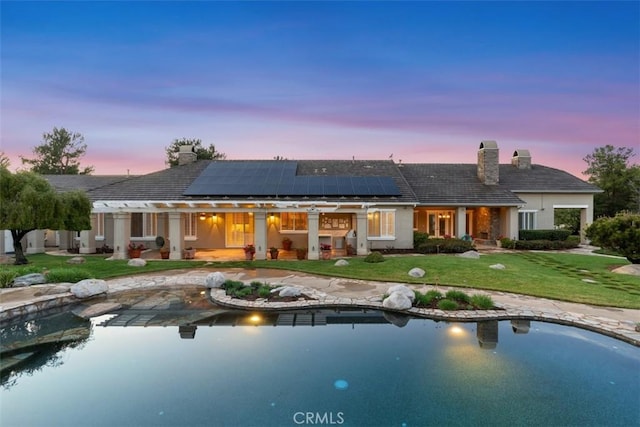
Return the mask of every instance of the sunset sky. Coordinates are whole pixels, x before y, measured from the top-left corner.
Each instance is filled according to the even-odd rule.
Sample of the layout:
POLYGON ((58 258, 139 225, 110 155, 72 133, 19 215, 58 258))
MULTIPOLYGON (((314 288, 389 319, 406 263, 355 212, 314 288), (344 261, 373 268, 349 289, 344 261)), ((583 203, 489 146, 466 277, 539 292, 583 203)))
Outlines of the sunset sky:
POLYGON ((481 140, 498 140, 502 163, 508 163, 515 148, 530 149, 533 162, 563 169, 583 178, 584 157, 605 144, 633 147, 640 157, 640 2, 634 2, 208 2, 1 2, 1 149, 11 160, 12 170, 22 166, 18 156, 33 157, 32 150, 54 126, 82 133, 89 148, 81 164, 95 166, 95 174, 140 174, 165 168, 165 149, 176 137, 201 138, 206 146, 212 143, 230 159, 268 159, 278 156, 294 159, 392 159, 403 162, 474 163, 481 140))

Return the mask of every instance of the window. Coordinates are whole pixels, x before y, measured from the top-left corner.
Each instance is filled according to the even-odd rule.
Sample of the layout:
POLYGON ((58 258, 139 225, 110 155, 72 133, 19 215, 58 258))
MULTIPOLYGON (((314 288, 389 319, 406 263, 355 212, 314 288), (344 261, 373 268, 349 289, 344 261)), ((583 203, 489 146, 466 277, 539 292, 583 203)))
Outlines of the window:
POLYGON ((185 213, 183 217, 184 219, 184 235, 185 239, 195 239, 197 234, 197 219, 198 215, 195 213, 185 213))
POLYGON ((380 238, 395 238, 395 210, 380 210, 371 212, 368 215, 368 233, 369 237, 380 238))
POLYGON ((308 231, 307 218, 307 213, 287 212, 283 212, 280 216, 281 221, 281 225, 280 227, 281 231, 308 231))
POLYGON ((530 230, 536 228, 536 211, 520 211, 518 214, 518 228, 521 230, 530 230))
POLYGON ((131 213, 131 237, 141 238, 146 237, 155 237, 157 233, 157 217, 155 213, 131 213))
POLYGON ((103 213, 96 213, 95 222, 95 238, 98 239, 104 239, 104 234, 105 234, 104 230, 105 222, 105 214, 103 213))

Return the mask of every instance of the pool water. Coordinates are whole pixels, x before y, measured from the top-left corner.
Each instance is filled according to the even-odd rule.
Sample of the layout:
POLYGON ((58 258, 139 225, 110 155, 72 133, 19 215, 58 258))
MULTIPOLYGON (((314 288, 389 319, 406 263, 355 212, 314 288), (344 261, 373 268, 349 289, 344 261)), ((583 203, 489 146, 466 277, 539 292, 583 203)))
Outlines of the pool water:
POLYGON ((540 425, 625 426, 640 424, 640 349, 618 340, 576 328, 540 322, 512 321, 473 323, 450 323, 421 319, 395 319, 375 311, 308 311, 274 314, 252 313, 217 308, 168 314, 128 310, 83 322, 69 312, 2 327, 3 350, 15 342, 32 342, 38 336, 61 336, 56 345, 41 339, 40 356, 3 372, 0 408, 1 426, 274 426, 321 425, 370 426, 540 425))

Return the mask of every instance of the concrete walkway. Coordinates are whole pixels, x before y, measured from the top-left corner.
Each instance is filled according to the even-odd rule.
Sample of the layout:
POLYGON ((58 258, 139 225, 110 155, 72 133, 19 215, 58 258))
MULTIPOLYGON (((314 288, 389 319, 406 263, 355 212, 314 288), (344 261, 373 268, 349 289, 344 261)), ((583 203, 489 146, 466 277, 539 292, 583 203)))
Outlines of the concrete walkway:
MULTIPOLYGON (((640 310, 603 307, 558 301, 502 292, 468 289, 464 290, 469 294, 489 294, 500 310, 474 311, 448 311, 413 308, 406 313, 413 315, 451 321, 473 321, 493 319, 520 319, 539 320, 571 325, 603 333, 640 347, 640 333, 635 330, 640 321, 640 310)), ((381 298, 394 283, 314 276, 301 273, 267 269, 219 269, 229 279, 249 282, 254 280, 266 282, 272 285, 284 284, 298 287, 316 300, 303 300, 287 303, 268 303, 264 301, 253 302, 229 299, 222 290, 211 290, 212 299, 222 305, 238 308, 266 310, 319 307, 339 307, 350 306, 377 309, 382 307, 381 298)), ((0 321, 6 321, 16 317, 80 301, 69 292, 69 284, 39 285, 24 288, 10 288, 0 290, 0 321)), ((211 273, 211 269, 191 269, 119 278, 107 281, 110 294, 133 290, 153 290, 177 286, 204 286, 206 276, 211 273)), ((414 289, 425 291, 435 287, 420 285, 407 285, 414 289)), ((451 288, 439 285, 438 290, 445 292, 451 288)))

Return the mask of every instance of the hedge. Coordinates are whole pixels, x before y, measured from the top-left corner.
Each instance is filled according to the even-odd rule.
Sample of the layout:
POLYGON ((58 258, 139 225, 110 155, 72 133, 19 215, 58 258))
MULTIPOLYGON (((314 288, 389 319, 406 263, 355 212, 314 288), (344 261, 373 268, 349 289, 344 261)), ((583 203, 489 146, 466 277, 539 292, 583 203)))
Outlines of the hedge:
POLYGON ((442 253, 462 253, 474 249, 472 242, 461 240, 463 239, 452 238, 448 239, 438 238, 430 238, 415 248, 416 252, 425 254, 442 253))
POLYGON ((513 240, 505 238, 500 240, 503 248, 523 250, 557 250, 572 249, 579 246, 579 239, 570 239, 562 241, 558 240, 513 240))
POLYGON ((562 241, 566 240, 571 234, 571 230, 555 229, 541 229, 539 230, 519 230, 519 240, 523 241, 524 240, 530 241, 531 240, 539 240, 562 241))

